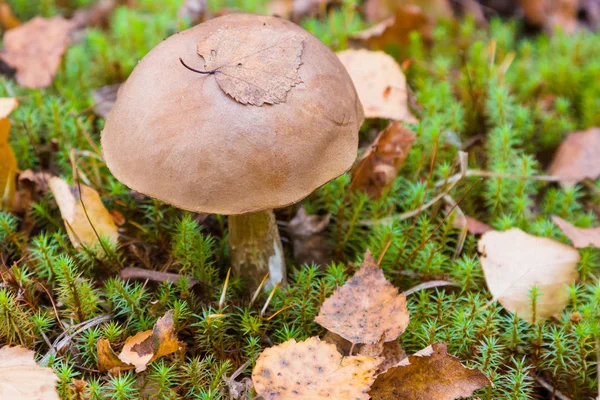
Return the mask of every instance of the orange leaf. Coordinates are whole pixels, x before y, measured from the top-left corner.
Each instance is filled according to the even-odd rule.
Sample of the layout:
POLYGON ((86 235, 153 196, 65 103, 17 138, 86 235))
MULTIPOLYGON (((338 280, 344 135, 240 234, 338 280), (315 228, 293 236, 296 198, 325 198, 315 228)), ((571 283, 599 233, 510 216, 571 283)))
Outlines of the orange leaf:
POLYGON ((574 247, 579 248, 584 248, 590 246, 600 248, 600 227, 590 228, 579 228, 571 224, 567 221, 556 216, 552 216, 553 223, 556 223, 563 232, 573 243, 574 247))
POLYGON ((98 369, 102 372, 109 371, 113 374, 116 374, 122 371, 131 370, 136 366, 121 361, 113 350, 108 340, 101 338, 97 343, 98 369))
POLYGON ((360 343, 372 344, 379 342, 383 337, 383 342, 395 340, 407 327, 409 320, 405 294, 399 294, 397 289, 385 278, 383 272, 377 265, 371 253, 367 251, 363 264, 353 277, 335 291, 333 295, 325 300, 315 321, 330 331, 335 333, 355 344, 360 343))

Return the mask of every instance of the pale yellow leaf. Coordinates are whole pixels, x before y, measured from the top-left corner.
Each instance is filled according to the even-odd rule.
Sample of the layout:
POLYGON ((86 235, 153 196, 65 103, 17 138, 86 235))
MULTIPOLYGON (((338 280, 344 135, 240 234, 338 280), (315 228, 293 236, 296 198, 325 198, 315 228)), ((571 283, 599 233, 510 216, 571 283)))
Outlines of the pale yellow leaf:
POLYGON ((549 238, 534 236, 514 228, 503 232, 493 231, 485 232, 477 244, 481 257, 481 262, 487 285, 495 300, 499 301, 504 308, 529 322, 534 320, 530 292, 534 286, 538 287, 541 294, 537 299, 535 320, 541 320, 562 312, 569 300, 568 285, 572 284, 578 279, 577 264, 581 257, 576 249, 549 238))
POLYGON ((11 347, 5 346, 0 349, 0 399, 13 400, 60 400, 55 385, 58 379, 54 372, 51 368, 42 367, 37 364, 34 359, 35 352, 20 346, 11 347))

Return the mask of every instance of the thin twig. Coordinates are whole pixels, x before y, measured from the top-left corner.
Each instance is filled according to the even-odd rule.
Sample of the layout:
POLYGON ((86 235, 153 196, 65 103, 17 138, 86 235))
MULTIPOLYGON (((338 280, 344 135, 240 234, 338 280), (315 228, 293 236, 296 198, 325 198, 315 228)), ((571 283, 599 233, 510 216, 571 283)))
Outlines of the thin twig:
POLYGON ((119 272, 120 277, 125 280, 131 279, 148 280, 158 282, 164 282, 177 283, 180 279, 185 278, 189 280, 189 287, 191 287, 198 283, 199 283, 215 291, 219 291, 220 289, 198 279, 191 277, 178 274, 158 271, 135 267, 127 267, 119 272))
POLYGON ((454 286, 458 287, 459 285, 453 282, 441 280, 435 280, 433 281, 425 282, 417 285, 403 292, 405 296, 408 296, 418 291, 433 288, 445 286, 454 286))

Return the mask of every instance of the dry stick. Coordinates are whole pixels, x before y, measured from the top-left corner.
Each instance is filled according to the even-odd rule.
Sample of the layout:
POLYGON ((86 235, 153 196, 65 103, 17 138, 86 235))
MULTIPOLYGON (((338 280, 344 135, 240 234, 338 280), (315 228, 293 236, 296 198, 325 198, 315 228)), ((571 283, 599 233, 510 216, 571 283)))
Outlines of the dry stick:
POLYGON ((453 282, 441 280, 435 280, 433 281, 425 282, 417 285, 403 292, 404 296, 408 296, 416 292, 421 290, 439 287, 446 286, 454 286, 458 287, 459 285, 453 282))
POLYGON ((534 375, 534 379, 544 388, 549 391, 552 395, 560 400, 571 400, 570 398, 555 388, 548 382, 544 380, 544 379, 537 375, 534 375))
POLYGON ((189 280, 189 288, 199 283, 215 291, 220 289, 207 283, 192 277, 173 273, 164 272, 136 267, 127 267, 119 272, 120 277, 124 280, 133 279, 148 280, 158 282, 164 282, 177 283, 180 279, 185 278, 189 280))

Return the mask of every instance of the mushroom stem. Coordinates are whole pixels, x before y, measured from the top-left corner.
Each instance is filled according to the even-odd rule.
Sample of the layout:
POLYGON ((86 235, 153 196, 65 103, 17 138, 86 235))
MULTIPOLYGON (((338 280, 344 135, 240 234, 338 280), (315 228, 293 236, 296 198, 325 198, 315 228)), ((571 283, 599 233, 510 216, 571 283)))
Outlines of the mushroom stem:
POLYGON ((257 212, 228 216, 229 236, 229 243, 233 270, 236 275, 245 277, 250 282, 251 290, 257 288, 264 277, 268 272, 269 276, 265 284, 265 290, 269 289, 279 282, 285 285, 286 272, 282 246, 273 210, 266 210, 257 212))

